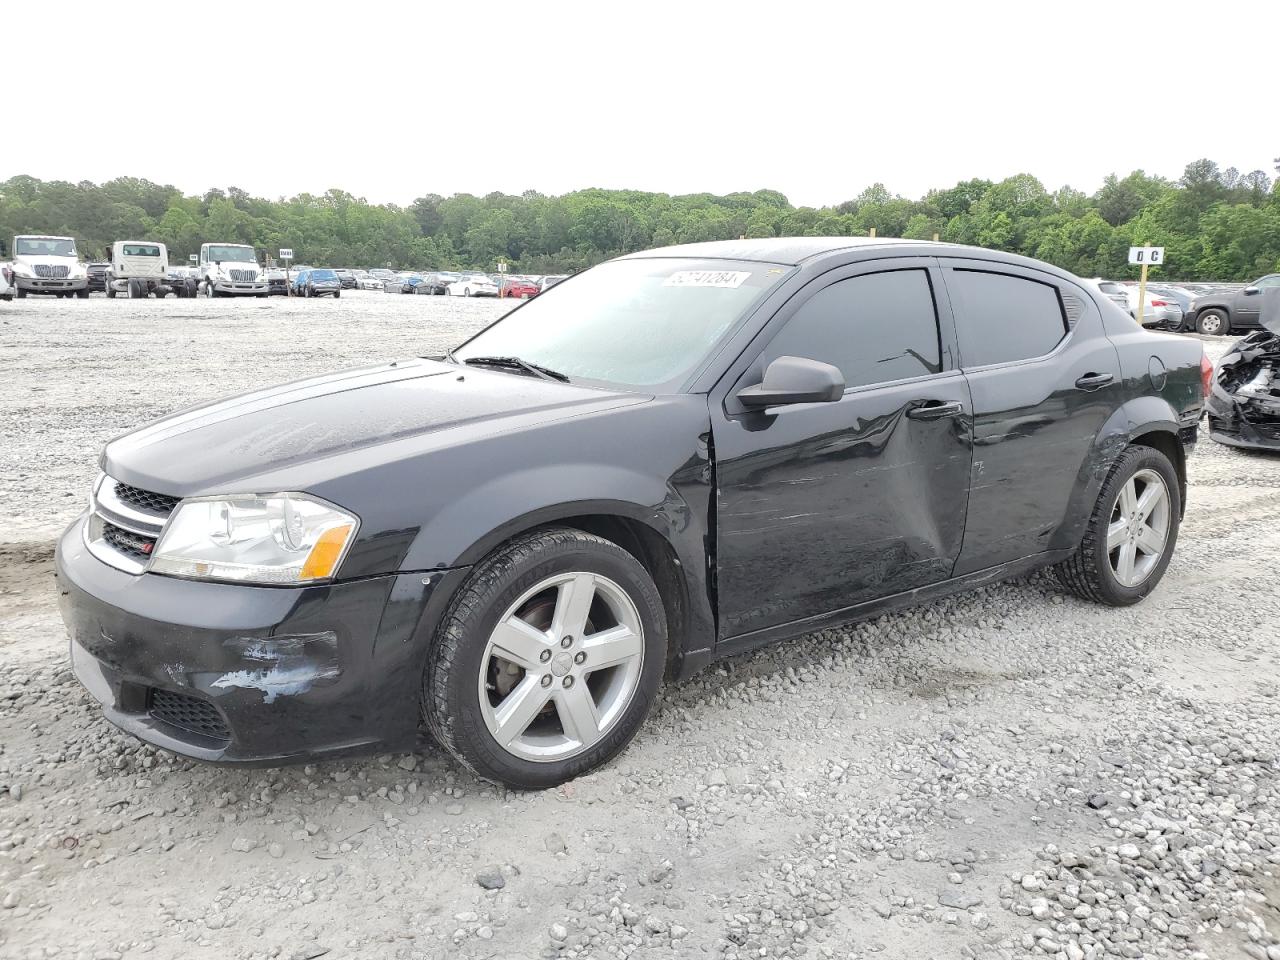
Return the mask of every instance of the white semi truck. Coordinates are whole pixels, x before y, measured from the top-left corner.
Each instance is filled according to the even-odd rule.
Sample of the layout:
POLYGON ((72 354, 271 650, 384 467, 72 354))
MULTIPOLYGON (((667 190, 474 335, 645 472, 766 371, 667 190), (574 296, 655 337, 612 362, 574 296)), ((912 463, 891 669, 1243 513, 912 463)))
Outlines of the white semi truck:
POLYGON ((87 298, 89 294, 88 285, 87 266, 79 260, 74 238, 37 235, 20 235, 14 237, 12 243, 12 262, 13 282, 18 299, 33 294, 49 294, 57 296, 87 298))
POLYGON ((268 296, 269 288, 266 272, 258 265, 254 248, 248 245, 236 244, 208 243, 201 245, 199 257, 200 292, 209 297, 239 295, 268 296))

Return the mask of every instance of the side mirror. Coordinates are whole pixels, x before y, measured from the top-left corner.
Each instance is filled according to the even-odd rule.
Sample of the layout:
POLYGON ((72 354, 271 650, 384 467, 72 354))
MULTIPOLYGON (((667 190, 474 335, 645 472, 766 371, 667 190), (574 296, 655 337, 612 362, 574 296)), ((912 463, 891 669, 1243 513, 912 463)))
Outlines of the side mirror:
POLYGON ((845 385, 843 374, 833 365, 810 359, 783 355, 771 362, 765 370, 762 383, 742 389, 735 396, 746 407, 754 409, 801 403, 838 401, 843 396, 845 385))
POLYGON ((1248 295, 1257 295, 1260 291, 1257 286, 1247 286, 1242 290, 1243 294, 1248 295))

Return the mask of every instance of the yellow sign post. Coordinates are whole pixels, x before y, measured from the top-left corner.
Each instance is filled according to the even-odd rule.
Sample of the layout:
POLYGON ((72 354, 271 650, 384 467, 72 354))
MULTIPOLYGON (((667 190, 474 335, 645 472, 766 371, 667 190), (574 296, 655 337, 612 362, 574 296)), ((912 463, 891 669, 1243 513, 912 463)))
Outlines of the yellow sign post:
POLYGON ((1135 316, 1140 327, 1143 323, 1146 300, 1146 290, 1149 266, 1157 266, 1163 264, 1164 247, 1136 246, 1130 248, 1128 262, 1140 265, 1139 296, 1135 316))

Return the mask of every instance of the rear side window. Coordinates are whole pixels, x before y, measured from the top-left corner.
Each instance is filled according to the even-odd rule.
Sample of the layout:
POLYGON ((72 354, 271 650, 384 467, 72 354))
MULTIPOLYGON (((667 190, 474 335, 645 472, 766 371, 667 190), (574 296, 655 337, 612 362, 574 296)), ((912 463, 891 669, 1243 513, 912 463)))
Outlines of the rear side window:
POLYGON ((948 287, 959 302, 957 322, 962 361, 965 368, 1040 357, 1050 353, 1066 334, 1067 327, 1057 288, 1053 285, 1007 274, 956 269, 947 277, 948 287))
POLYGON ((839 281, 815 293, 797 311, 766 349, 763 359, 766 364, 780 356, 796 356, 833 364, 843 372, 847 388, 930 375, 941 370, 939 330, 932 289, 926 270, 913 269, 863 275, 839 281))

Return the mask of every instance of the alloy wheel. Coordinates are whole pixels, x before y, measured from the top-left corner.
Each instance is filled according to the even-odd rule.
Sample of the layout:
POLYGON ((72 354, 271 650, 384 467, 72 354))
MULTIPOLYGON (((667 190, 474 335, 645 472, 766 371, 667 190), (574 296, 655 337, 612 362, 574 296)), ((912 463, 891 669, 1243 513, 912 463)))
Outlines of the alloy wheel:
POLYGON ((1157 567, 1166 548, 1170 526, 1170 497, 1164 478, 1152 468, 1138 471, 1124 483, 1113 506, 1107 533, 1107 552, 1112 571, 1117 581, 1125 587, 1135 587, 1145 581, 1157 567))
POLYGON ((590 572, 570 572, 546 578, 522 594, 503 614, 490 636, 481 662, 478 691, 482 715, 490 734, 502 748, 521 759, 539 762, 560 761, 579 754, 600 741, 618 721, 632 701, 640 682, 644 651, 643 627, 636 604, 615 581, 590 572))

